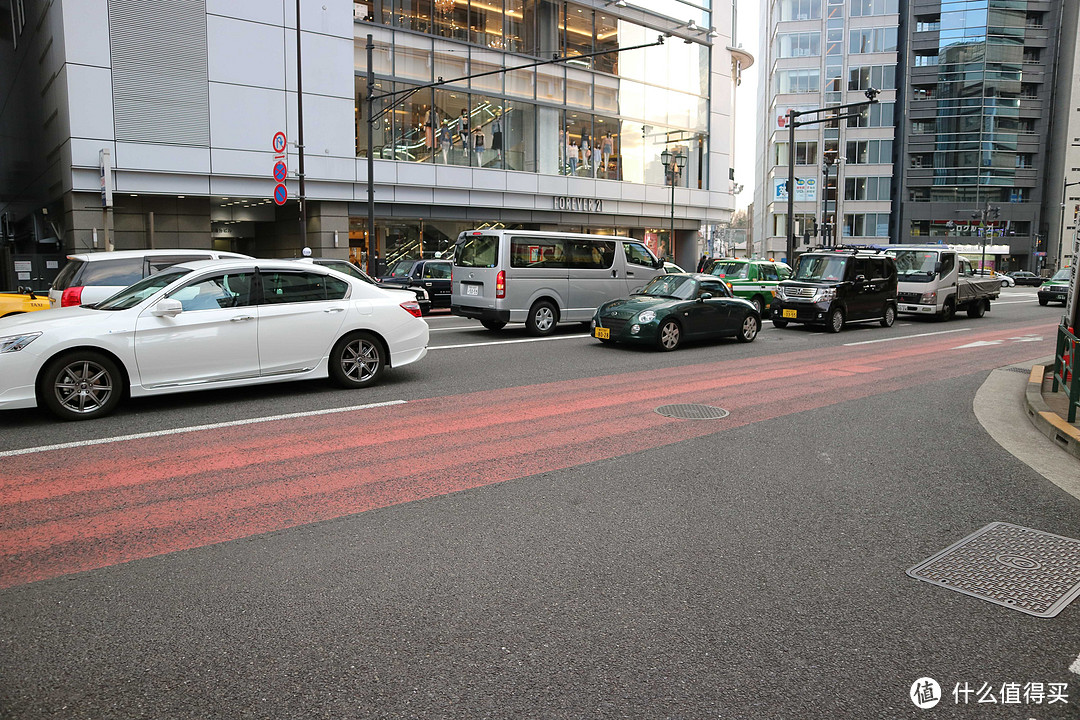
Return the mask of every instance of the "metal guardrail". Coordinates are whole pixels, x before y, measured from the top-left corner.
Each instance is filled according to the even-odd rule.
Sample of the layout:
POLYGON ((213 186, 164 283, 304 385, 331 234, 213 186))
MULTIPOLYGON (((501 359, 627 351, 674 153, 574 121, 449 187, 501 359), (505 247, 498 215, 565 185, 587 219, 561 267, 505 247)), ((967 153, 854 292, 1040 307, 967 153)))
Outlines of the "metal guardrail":
POLYGON ((1068 423, 1076 423, 1077 411, 1080 406, 1080 380, 1077 376, 1077 371, 1080 367, 1080 359, 1077 354, 1078 338, 1065 324, 1060 324, 1058 330, 1056 348, 1052 391, 1057 392, 1060 385, 1066 392, 1068 400, 1068 423))

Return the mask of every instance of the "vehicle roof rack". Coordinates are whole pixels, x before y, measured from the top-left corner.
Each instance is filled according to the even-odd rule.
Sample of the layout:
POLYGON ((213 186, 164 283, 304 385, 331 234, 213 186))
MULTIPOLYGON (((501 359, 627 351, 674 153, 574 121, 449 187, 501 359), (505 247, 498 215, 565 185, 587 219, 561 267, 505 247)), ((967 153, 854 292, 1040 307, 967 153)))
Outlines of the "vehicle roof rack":
POLYGON ((852 245, 831 245, 830 246, 820 245, 812 247, 808 252, 813 251, 843 252, 854 253, 864 253, 883 254, 889 251, 879 246, 871 245, 852 245))

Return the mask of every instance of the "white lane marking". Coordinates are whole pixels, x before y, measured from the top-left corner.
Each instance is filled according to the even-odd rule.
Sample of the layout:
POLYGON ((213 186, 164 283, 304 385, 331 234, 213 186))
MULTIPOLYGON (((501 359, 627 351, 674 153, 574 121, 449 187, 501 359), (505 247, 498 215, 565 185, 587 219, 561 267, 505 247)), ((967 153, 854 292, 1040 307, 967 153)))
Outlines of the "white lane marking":
POLYGON ((1078 656, 1076 660, 1070 665, 1069 670, 1071 672, 1080 675, 1080 656, 1078 656))
POLYGON ((91 446, 133 440, 180 434, 237 426, 339 413, 404 404, 406 400, 393 400, 384 402, 345 407, 284 414, 232 421, 126 435, 113 437, 79 441, 0 452, 0 458, 63 449, 91 446))
POLYGON ((1028 300, 1018 300, 1002 301, 998 300, 992 301, 992 306, 1003 304, 1029 304, 1038 301, 1035 299, 1028 300))
POLYGON ((848 343, 842 344, 845 346, 852 346, 894 341, 914 338, 944 334, 967 331, 973 328, 959 328, 957 329, 934 332, 909 335, 873 340, 848 343))
POLYGON ((427 350, 451 349, 477 347, 492 345, 498 345, 560 340, 569 339, 588 338, 592 335, 584 334, 576 334, 554 337, 520 339, 473 343, 439 346, 429 346, 427 350))

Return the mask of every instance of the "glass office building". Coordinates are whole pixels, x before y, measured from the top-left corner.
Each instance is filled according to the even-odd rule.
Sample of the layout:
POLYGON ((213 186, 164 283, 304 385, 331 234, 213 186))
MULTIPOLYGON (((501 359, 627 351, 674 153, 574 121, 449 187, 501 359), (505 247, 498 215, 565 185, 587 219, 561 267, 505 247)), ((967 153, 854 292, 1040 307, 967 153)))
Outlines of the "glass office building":
POLYGON ((1008 245, 1010 250, 987 258, 996 269, 1035 269, 1036 245, 1047 230, 1041 227, 1042 188, 1047 160, 1052 84, 1056 55, 1055 20, 1060 12, 1059 2, 1012 0, 910 1, 903 45, 903 94, 906 107, 897 165, 900 187, 895 232, 899 242, 935 242, 1008 245))

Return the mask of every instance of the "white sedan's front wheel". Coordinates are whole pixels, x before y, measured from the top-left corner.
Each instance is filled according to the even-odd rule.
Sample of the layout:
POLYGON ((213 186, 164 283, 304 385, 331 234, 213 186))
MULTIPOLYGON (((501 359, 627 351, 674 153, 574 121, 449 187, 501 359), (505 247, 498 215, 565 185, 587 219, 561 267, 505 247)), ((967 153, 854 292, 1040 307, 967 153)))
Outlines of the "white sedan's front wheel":
POLYGON ((121 399, 124 389, 124 377, 115 362, 104 354, 87 350, 64 355, 50 362, 41 377, 39 388, 40 397, 48 409, 63 420, 86 420, 104 416, 112 412, 121 399))

